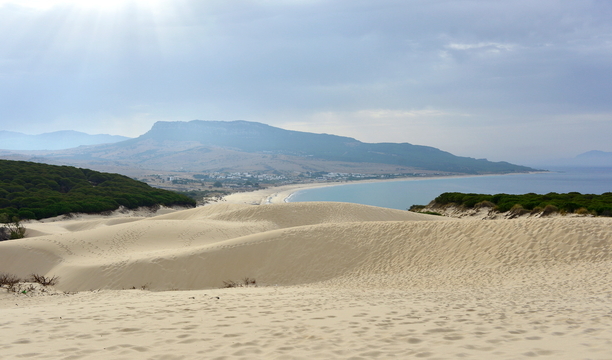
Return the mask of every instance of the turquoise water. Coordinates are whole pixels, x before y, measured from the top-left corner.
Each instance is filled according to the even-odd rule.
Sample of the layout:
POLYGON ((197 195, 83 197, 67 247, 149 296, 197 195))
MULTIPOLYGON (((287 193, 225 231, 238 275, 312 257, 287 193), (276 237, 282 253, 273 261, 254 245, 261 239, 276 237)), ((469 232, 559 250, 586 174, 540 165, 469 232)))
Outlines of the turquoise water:
POLYGON ((612 168, 561 168, 548 173, 503 175, 454 178, 404 180, 387 182, 359 183, 320 188, 301 190, 293 194, 287 201, 292 202, 321 201, 334 201, 354 203, 398 209, 406 209, 415 204, 426 204, 444 192, 455 192, 493 194, 501 193, 514 194, 534 193, 543 194, 551 192, 563 193, 572 192, 579 192, 585 194, 601 194, 605 192, 612 192, 612 168))

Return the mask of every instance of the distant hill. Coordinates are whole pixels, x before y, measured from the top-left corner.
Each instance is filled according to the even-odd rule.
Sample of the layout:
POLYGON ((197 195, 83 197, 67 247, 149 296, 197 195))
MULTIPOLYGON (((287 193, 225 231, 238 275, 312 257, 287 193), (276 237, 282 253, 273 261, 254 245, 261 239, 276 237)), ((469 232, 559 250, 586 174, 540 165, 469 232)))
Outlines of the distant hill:
POLYGON ((575 160, 580 164, 587 166, 606 166, 604 167, 612 166, 612 152, 607 152, 594 150, 587 152, 583 153, 576 156, 575 160))
POLYGON ((0 160, 0 213, 6 213, 10 216, 18 216, 23 219, 38 219, 52 217, 69 213, 98 213, 117 209, 121 206, 131 209, 143 206, 165 205, 170 206, 175 205, 191 207, 195 206, 195 201, 183 195, 169 191, 153 188, 146 184, 118 174, 103 173, 91 170, 65 166, 58 166, 29 162, 20 161, 0 160))
POLYGON ((527 172, 535 169, 503 162, 491 162, 487 160, 456 156, 452 154, 432 147, 415 145, 407 143, 365 143, 349 137, 286 130, 256 122, 238 121, 227 122, 194 120, 189 122, 156 122, 151 130, 137 138, 110 144, 87 147, 44 154, 45 161, 63 162, 83 166, 121 166, 155 170, 198 171, 306 171, 402 173, 418 170, 466 174, 527 172))
POLYGON ((572 158, 562 158, 549 160, 546 162, 546 166, 559 167, 561 168, 566 167, 591 167, 595 168, 600 167, 612 167, 612 152, 608 152, 596 150, 586 152, 582 153, 572 158))
POLYGON ((35 135, 30 135, 17 132, 5 131, 0 131, 0 149, 9 150, 56 150, 73 148, 85 145, 95 145, 120 142, 129 139, 128 137, 102 134, 92 135, 80 132, 67 130, 69 131, 60 131, 35 135))

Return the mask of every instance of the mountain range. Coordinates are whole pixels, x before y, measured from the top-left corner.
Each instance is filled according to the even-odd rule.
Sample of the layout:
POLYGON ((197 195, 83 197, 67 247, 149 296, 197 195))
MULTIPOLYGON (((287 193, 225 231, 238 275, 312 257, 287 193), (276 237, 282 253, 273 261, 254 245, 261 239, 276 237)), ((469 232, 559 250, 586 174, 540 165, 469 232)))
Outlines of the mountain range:
POLYGON ((607 152, 595 150, 587 152, 577 155, 575 159, 576 162, 584 166, 605 166, 612 167, 612 152, 607 152))
POLYGON ((7 131, 0 131, 0 149, 9 150, 56 150, 72 148, 84 145, 94 145, 119 142, 129 139, 128 137, 102 134, 92 135, 80 132, 67 130, 68 131, 60 131, 35 135, 30 135, 17 132, 7 131))
POLYGON ((567 158, 548 159, 545 164, 541 163, 534 163, 529 165, 534 166, 545 166, 550 169, 556 169, 563 170, 563 168, 584 168, 588 167, 593 168, 608 168, 612 167, 612 152, 609 152, 597 150, 592 150, 576 155, 575 157, 567 158))
POLYGON ((124 173, 129 169, 199 172, 212 171, 286 171, 298 172, 313 171, 377 173, 404 173, 416 171, 469 174, 526 172, 536 170, 529 167, 500 162, 456 156, 436 148, 405 143, 365 143, 349 137, 287 130, 256 122, 240 121, 210 121, 195 120, 187 122, 156 122, 150 131, 138 137, 104 145, 84 146, 72 149, 23 154, 21 156, 30 156, 36 161, 84 166, 99 170, 109 170, 124 173))

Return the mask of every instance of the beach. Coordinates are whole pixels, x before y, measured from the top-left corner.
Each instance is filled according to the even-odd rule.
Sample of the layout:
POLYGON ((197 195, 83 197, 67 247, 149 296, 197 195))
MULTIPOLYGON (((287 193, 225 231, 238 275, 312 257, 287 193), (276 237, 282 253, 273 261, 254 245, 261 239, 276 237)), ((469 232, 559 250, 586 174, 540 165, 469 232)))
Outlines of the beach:
POLYGON ((500 176, 498 175, 455 175, 451 176, 440 176, 414 177, 387 179, 361 180, 357 180, 338 182, 319 182, 283 185, 270 187, 249 192, 239 192, 224 196, 222 201, 227 203, 234 204, 262 205, 267 204, 278 204, 288 202, 288 199, 295 193, 302 190, 325 187, 340 186, 354 184, 362 184, 378 182, 413 181, 427 179, 436 179, 445 178, 447 179, 480 176, 500 176))
POLYGON ((343 183, 320 183, 298 184, 283 185, 276 187, 271 187, 250 192, 239 192, 224 196, 222 201, 227 203, 236 204, 261 205, 268 204, 277 204, 287 202, 286 200, 294 193, 299 190, 347 184, 348 182, 343 183))
MULTIPOLYGON (((383 179, 354 180, 346 181, 315 182, 311 183, 291 184, 278 186, 274 186, 249 192, 239 192, 224 196, 222 201, 227 203, 236 204, 262 205, 265 204, 276 204, 288 202, 292 195, 299 191, 304 190, 318 188, 351 185, 377 183, 386 183, 443 179, 483 178, 494 176, 508 176, 508 174, 483 174, 481 175, 458 175, 436 176, 410 177, 401 178, 383 179)), ((533 172, 532 174, 537 174, 543 172, 533 172)), ((429 201, 434 199, 428 199, 429 201)))
POLYGON ((295 189, 287 188, 258 198, 272 204, 251 205, 226 202, 156 215, 132 213, 121 216, 92 216, 26 224, 30 234, 24 239, 0 242, 0 272, 27 278, 31 273, 59 277, 54 287, 23 287, 27 292, 0 290, 0 358, 61 359, 362 359, 418 358, 519 359, 538 357, 554 359, 612 359, 612 219, 580 217, 481 221, 440 217, 362 205, 339 203, 281 203, 284 196, 295 189), (249 285, 225 288, 226 283, 244 284, 249 285))

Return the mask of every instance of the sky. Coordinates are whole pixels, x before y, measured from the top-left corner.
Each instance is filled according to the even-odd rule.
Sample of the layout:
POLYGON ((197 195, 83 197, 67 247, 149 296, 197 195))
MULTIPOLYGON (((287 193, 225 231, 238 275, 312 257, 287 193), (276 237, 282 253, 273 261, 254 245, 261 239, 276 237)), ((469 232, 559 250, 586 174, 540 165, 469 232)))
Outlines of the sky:
POLYGON ((590 150, 612 151, 612 0, 286 0, 0 0, 0 129, 31 134, 67 130, 135 137, 147 132, 156 121, 243 120, 260 122, 287 129, 349 136, 365 142, 405 142, 436 147, 456 155, 526 164, 544 163, 550 159, 568 158, 590 150))

